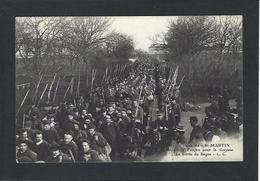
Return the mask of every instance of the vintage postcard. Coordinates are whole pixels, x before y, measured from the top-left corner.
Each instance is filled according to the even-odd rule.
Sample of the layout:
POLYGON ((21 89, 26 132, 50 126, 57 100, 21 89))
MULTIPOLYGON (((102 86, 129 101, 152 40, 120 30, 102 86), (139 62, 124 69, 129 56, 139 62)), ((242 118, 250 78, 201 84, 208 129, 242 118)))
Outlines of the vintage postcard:
POLYGON ((16 149, 16 163, 57 163, 150 162, 204 162, 243 161, 243 15, 233 16, 229 15, 215 16, 107 16, 15 17, 16 97, 16 149))

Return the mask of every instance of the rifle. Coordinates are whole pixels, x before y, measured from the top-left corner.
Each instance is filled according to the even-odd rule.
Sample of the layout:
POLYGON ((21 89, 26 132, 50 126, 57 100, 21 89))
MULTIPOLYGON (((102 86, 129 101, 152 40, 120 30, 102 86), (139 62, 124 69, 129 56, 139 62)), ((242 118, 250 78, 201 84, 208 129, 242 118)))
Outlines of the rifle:
POLYGON ((166 91, 170 83, 172 78, 173 70, 174 69, 170 68, 170 71, 168 79, 166 84, 164 92, 165 91, 166 91))
POLYGON ((62 99, 65 99, 70 88, 73 81, 73 76, 66 91, 64 95, 64 98, 62 99))
MULTIPOLYGON (((135 120, 137 118, 139 105, 140 101, 143 88, 143 86, 141 86, 141 87, 138 99, 137 106, 135 114, 135 120)), ((135 121, 134 121, 132 129, 132 132, 131 135, 133 139, 135 127, 135 121)))
POLYGON ((44 89, 44 91, 43 91, 37 104, 37 108, 39 106, 41 101, 43 97, 45 92, 46 92, 48 85, 48 83, 47 83, 44 89))
POLYGON ((49 104, 50 98, 50 96, 52 88, 53 85, 57 74, 55 72, 55 74, 49 88, 48 95, 48 99, 47 104, 49 104))
POLYGON ((79 72, 78 81, 76 95, 76 97, 78 97, 80 92, 79 88, 80 90, 80 74, 79 72))
POLYGON ((25 119, 25 114, 23 114, 23 120, 22 125, 22 129, 24 129, 25 119))
POLYGON ((71 157, 74 163, 75 163, 75 158, 70 148, 69 150, 68 150, 71 157))
POLYGON ((168 106, 166 102, 165 105, 165 119, 168 123, 168 106))
POLYGON ((52 101, 54 104, 56 96, 59 84, 60 80, 60 76, 59 79, 58 79, 55 91, 54 96, 52 101))
POLYGON ((173 86, 174 87, 176 85, 176 81, 177 79, 179 66, 177 66, 177 67, 174 74, 170 85, 167 93, 166 99, 167 101, 170 92, 173 86))
POLYGON ((20 105, 16 114, 16 116, 17 116, 19 112, 27 97, 30 91, 30 88, 26 93, 20 105))
POLYGON ((43 74, 41 74, 41 76, 37 84, 35 92, 32 99, 34 100, 34 98, 36 103, 36 98, 38 91, 41 80, 42 80, 43 74))
POLYGON ((72 80, 70 90, 71 96, 73 93, 74 81, 74 77, 72 77, 72 80))
POLYGON ((102 79, 101 84, 102 85, 104 81, 106 76, 107 76, 108 68, 107 66, 106 69, 106 70, 104 74, 102 79))
POLYGON ((92 74, 91 83, 91 92, 93 89, 93 85, 96 74, 96 70, 94 70, 96 69, 92 70, 92 74))
POLYGON ((180 83, 177 88, 179 89, 182 84, 183 81, 185 77, 185 74, 182 78, 180 83))

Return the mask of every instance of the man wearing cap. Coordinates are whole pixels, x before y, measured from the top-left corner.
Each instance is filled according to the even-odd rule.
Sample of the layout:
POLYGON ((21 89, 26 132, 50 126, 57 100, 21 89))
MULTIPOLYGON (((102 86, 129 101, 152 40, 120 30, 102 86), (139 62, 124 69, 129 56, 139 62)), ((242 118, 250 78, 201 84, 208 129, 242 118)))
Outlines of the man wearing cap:
POLYGON ((120 132, 119 128, 115 122, 113 122, 110 115, 106 115, 106 121, 101 125, 100 130, 100 131, 109 144, 111 146, 112 150, 110 155, 112 160, 115 158, 115 155, 117 151, 118 147, 118 143, 120 139, 120 132))
POLYGON ((76 162, 76 160, 78 157, 78 147, 74 141, 73 140, 73 132, 71 131, 69 131, 64 134, 64 139, 61 143, 61 151, 66 154, 70 156, 73 161, 76 162))
POLYGON ((178 125, 177 127, 176 125, 175 132, 175 138, 172 143, 173 149, 174 147, 174 152, 184 152, 186 148, 185 143, 186 145, 186 140, 184 136, 185 132, 184 126, 180 125, 178 125))
POLYGON ((60 139, 58 134, 55 128, 51 128, 50 123, 50 121, 48 120, 44 120, 43 123, 43 139, 47 141, 50 144, 58 144, 60 143, 60 139))
POLYGON ((89 134, 87 138, 89 142, 90 146, 93 150, 95 150, 100 154, 104 155, 107 159, 108 160, 110 160, 109 153, 110 155, 111 150, 106 149, 109 147, 108 144, 107 140, 103 137, 102 133, 96 131, 95 129, 96 129, 95 125, 91 123, 88 128, 88 134, 89 134))
POLYGON ((72 114, 68 114, 67 117, 67 118, 64 123, 64 128, 63 128, 65 132, 69 131, 73 131, 74 129, 74 123, 79 123, 75 120, 74 119, 72 114))
POLYGON ((130 135, 131 133, 131 120, 126 113, 127 112, 123 110, 122 112, 121 110, 121 118, 118 124, 118 126, 120 130, 121 135, 125 134, 130 135))
POLYGON ((176 127, 180 122, 181 120, 181 109, 179 104, 174 100, 172 100, 171 105, 172 109, 172 113, 174 117, 174 125, 172 126, 176 127))
POLYGON ((51 146, 50 149, 51 155, 47 158, 46 162, 53 163, 71 163, 73 162, 71 158, 67 155, 63 153, 60 151, 60 147, 57 145, 55 144, 51 146))
POLYGON ((17 154, 17 159, 18 163, 29 162, 36 162, 37 160, 37 154, 31 150, 29 149, 28 145, 28 141, 24 140, 19 140, 18 142, 18 146, 19 148, 17 154))
POLYGON ((131 145, 130 143, 125 153, 124 161, 135 162, 142 162, 144 161, 139 155, 138 157, 137 151, 138 153, 137 149, 137 145, 133 143, 131 145))
POLYGON ((29 120, 33 121, 32 122, 32 127, 31 125, 32 129, 34 129, 41 130, 42 128, 41 122, 39 116, 38 118, 36 113, 31 113, 31 115, 29 115, 29 120))
POLYGON ((35 130, 32 129, 32 122, 30 121, 26 121, 24 125, 24 129, 27 131, 28 137, 29 139, 33 140, 34 138, 34 134, 35 130))
POLYGON ((162 139, 161 134, 158 130, 158 125, 155 121, 151 122, 150 127, 151 128, 149 132, 148 133, 144 135, 143 142, 144 147, 145 151, 145 156, 147 156, 155 154, 160 153, 162 149, 162 139))
POLYGON ((24 129, 20 131, 22 132, 21 133, 18 138, 17 141, 26 141, 29 148, 31 148, 31 146, 33 142, 32 140, 34 137, 33 135, 32 139, 28 136, 28 131, 24 129))
POLYGON ((157 115, 157 119, 154 121, 156 122, 158 126, 160 131, 162 132, 166 130, 167 130, 167 124, 165 119, 164 118, 162 113, 158 113, 157 115))
POLYGON ((85 139, 87 138, 87 134, 85 130, 81 130, 79 126, 79 123, 75 122, 74 124, 73 139, 77 145, 80 145, 81 143, 81 139, 85 139))
POLYGON ((110 115, 112 120, 115 121, 117 116, 117 113, 115 111, 115 107, 114 109, 113 103, 110 103, 108 107, 108 111, 107 114, 110 115))
POLYGON ((77 120, 75 121, 80 122, 80 118, 81 120, 80 116, 79 111, 77 108, 74 108, 73 112, 74 110, 74 115, 73 116, 74 120, 77 120))
POLYGON ((202 130, 201 126, 199 126, 197 117, 195 116, 191 116, 189 120, 190 122, 191 127, 193 128, 191 134, 190 133, 190 138, 189 143, 197 143, 203 141, 204 141, 203 136, 203 128, 202 130))

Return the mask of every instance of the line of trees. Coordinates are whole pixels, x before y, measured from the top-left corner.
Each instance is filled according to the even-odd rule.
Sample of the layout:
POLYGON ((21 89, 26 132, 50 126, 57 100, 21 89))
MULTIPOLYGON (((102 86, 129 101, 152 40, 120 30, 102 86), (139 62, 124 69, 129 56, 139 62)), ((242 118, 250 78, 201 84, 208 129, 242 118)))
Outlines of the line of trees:
POLYGON ((168 53, 167 59, 176 58, 181 58, 188 55, 195 55, 205 50, 213 50, 220 54, 227 53, 236 53, 242 50, 242 20, 241 16, 181 16, 176 19, 173 19, 169 24, 168 31, 165 33, 157 35, 153 42, 156 44, 161 44, 168 53))
POLYGON ((166 52, 164 58, 168 64, 175 66, 180 65, 180 73, 185 75, 185 81, 183 85, 183 91, 186 95, 195 97, 199 94, 201 96, 205 95, 209 86, 222 87, 229 88, 230 92, 234 91, 237 86, 242 86, 243 69, 242 56, 242 16, 180 16, 169 22, 168 32, 157 35, 154 40, 154 44, 159 44, 162 49, 166 52))
POLYGON ((21 17, 16 19, 16 42, 15 47, 17 64, 21 65, 26 74, 35 87, 42 74, 54 73, 61 69, 62 64, 69 65, 85 64, 85 69, 87 74, 91 75, 91 67, 98 64, 108 63, 109 61, 120 62, 126 62, 131 56, 134 49, 133 39, 130 37, 121 33, 115 32, 110 30, 110 26, 113 21, 113 19, 106 17, 21 17))

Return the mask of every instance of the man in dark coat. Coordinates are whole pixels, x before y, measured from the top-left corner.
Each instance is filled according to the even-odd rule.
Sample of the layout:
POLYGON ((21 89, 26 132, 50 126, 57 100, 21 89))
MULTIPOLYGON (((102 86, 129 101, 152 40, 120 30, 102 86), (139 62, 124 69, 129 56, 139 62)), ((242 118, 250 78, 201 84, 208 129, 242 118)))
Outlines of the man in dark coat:
POLYGON ((74 141, 73 140, 73 132, 71 131, 69 131, 64 134, 64 139, 62 143, 61 142, 61 146, 60 148, 62 152, 70 156, 73 161, 76 162, 76 160, 78 157, 78 147, 74 141))
POLYGON ((157 115, 157 119, 155 121, 157 124, 159 128, 159 131, 164 132, 162 131, 166 130, 167 126, 166 120, 164 118, 162 113, 158 113, 157 115))
POLYGON ((47 159, 46 162, 51 163, 71 163, 73 162, 71 158, 67 155, 61 152, 59 146, 54 144, 54 146, 53 144, 50 148, 51 154, 47 159))
POLYGON ((180 105, 175 101, 177 100, 172 100, 171 104, 172 108, 173 115, 174 117, 174 121, 175 121, 174 123, 174 127, 178 126, 181 120, 181 110, 180 105))
POLYGON ((32 122, 30 121, 26 121, 24 125, 24 128, 27 132, 28 136, 29 139, 33 140, 35 135, 35 131, 36 130, 32 129, 32 122))
POLYGON ((91 149, 92 149, 97 151, 99 155, 101 154, 105 156, 106 156, 107 160, 110 160, 110 156, 109 155, 111 151, 110 149, 110 151, 106 148, 108 148, 108 143, 107 141, 100 132, 98 132, 95 130, 96 128, 94 124, 90 124, 88 128, 88 134, 89 134, 87 138, 89 142, 91 149))
POLYGON ((129 144, 129 145, 126 151, 125 156, 125 157, 124 161, 135 162, 141 162, 145 161, 139 156, 138 157, 137 151, 138 153, 137 149, 137 145, 133 143, 134 144, 129 144))
POLYGON ((43 139, 47 141, 50 144, 58 144, 60 143, 60 139, 58 134, 55 128, 51 128, 50 123, 50 121, 49 120, 45 120, 44 122, 43 120, 43 139))
POLYGON ((27 130, 23 129, 22 131, 21 129, 21 133, 18 138, 18 142, 21 141, 26 141, 29 148, 31 148, 33 142, 31 138, 28 137, 28 133, 27 130))
POLYGON ((131 133, 131 118, 129 117, 128 116, 125 111, 122 111, 121 113, 121 117, 119 121, 118 126, 120 130, 121 135, 127 134, 128 135, 132 134, 131 133))
POLYGON ((120 131, 116 123, 112 121, 111 117, 110 115, 106 115, 106 121, 102 124, 100 128, 100 132, 102 133, 104 137, 108 142, 112 149, 111 154, 110 154, 112 161, 115 157, 115 155, 118 148, 118 145, 117 145, 120 138, 120 131))
POLYGON ((64 123, 64 130, 65 132, 69 131, 73 131, 74 129, 74 123, 78 121, 74 120, 73 116, 70 112, 70 114, 68 114, 67 118, 64 123))
POLYGON ((34 129, 41 130, 42 128, 41 122, 39 116, 38 118, 37 113, 31 113, 30 117, 29 115, 29 120, 33 121, 32 122, 32 127, 31 125, 32 129, 34 129))
POLYGON ((79 156, 78 161, 83 163, 92 162, 99 162, 103 161, 99 158, 99 155, 97 151, 90 148, 90 146, 87 140, 83 139, 84 140, 81 140, 82 151, 79 152, 79 156))
POLYGON ((182 152, 181 153, 185 152, 186 148, 185 143, 186 145, 186 140, 185 135, 184 137, 185 131, 184 126, 180 125, 176 126, 176 127, 174 131, 175 132, 174 136, 174 140, 172 141, 172 145, 174 152, 180 152, 178 153, 182 152))
POLYGON ((190 121, 191 127, 193 127, 192 131, 190 135, 190 138, 189 143, 197 143, 203 141, 203 128, 202 130, 201 126, 199 126, 197 117, 196 116, 192 116, 191 118, 190 116, 190 121))
POLYGON ((162 139, 161 134, 158 130, 158 126, 156 122, 152 121, 150 125, 151 130, 146 134, 144 135, 143 142, 144 147, 145 151, 145 156, 149 156, 155 154, 157 154, 161 152, 163 147, 162 143, 162 139))
POLYGON ((77 145, 80 145, 81 144, 81 140, 84 139, 88 138, 87 137, 87 134, 85 130, 81 130, 78 123, 75 122, 74 124, 73 139, 77 145))
POLYGON ((31 148, 36 154, 37 152, 37 160, 42 161, 46 161, 46 160, 48 157, 50 153, 49 150, 49 145, 50 147, 49 143, 44 140, 43 141, 43 137, 42 132, 37 130, 36 132, 35 130, 35 140, 33 144, 32 143, 32 148, 31 148))
POLYGON ((28 148, 28 142, 25 140, 19 140, 18 143, 19 149, 17 153, 17 159, 18 163, 29 162, 36 162, 37 160, 37 154, 28 148))

